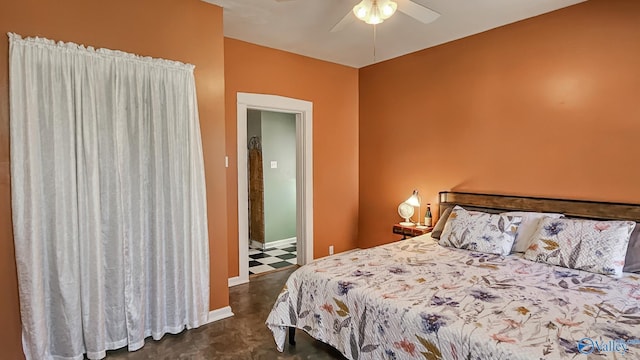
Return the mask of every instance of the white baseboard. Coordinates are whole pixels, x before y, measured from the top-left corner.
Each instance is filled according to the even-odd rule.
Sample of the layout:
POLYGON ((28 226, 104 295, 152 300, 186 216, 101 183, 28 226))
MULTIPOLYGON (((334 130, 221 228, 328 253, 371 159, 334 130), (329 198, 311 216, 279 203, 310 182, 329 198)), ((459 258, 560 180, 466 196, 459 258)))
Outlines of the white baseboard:
POLYGON ((250 248, 255 249, 259 249, 263 250, 264 248, 264 243, 254 240, 250 240, 250 248))
POLYGON ((248 278, 242 279, 238 276, 231 278, 228 279, 228 287, 231 287, 239 285, 248 283, 249 282, 248 278))
POLYGON ((276 246, 280 246, 290 244, 296 244, 297 240, 297 238, 295 237, 291 237, 293 238, 290 238, 274 241, 269 242, 265 243, 265 247, 268 248, 276 246))
POLYGON ((208 315, 207 323, 211 323, 217 321, 230 317, 234 316, 230 306, 227 306, 222 308, 210 311, 208 315))
POLYGON ((294 245, 298 242, 296 237, 291 237, 293 238, 290 238, 274 241, 264 243, 253 240, 250 240, 250 247, 255 249, 259 249, 263 250, 271 247, 278 246, 288 245, 289 244, 294 245))

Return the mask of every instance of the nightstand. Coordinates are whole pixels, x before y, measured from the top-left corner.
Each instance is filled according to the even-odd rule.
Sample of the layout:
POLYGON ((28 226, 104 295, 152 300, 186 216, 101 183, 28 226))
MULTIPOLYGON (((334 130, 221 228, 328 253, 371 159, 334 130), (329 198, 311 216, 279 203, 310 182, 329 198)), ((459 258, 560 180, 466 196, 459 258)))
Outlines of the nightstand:
POLYGON ((393 233, 398 234, 403 236, 402 241, 408 237, 412 237, 422 235, 430 232, 433 230, 433 226, 424 228, 418 228, 415 226, 403 226, 399 224, 393 224, 393 233))

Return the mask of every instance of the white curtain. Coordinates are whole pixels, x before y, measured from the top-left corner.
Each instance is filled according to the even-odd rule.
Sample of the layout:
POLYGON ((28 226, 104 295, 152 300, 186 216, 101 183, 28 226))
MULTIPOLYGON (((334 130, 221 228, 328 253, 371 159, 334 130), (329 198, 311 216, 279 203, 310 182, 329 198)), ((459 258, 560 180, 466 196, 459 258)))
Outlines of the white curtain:
POLYGON ((196 99, 193 66, 171 61, 147 58, 112 50, 87 48, 78 45, 10 34, 10 121, 12 206, 23 334, 23 348, 27 359, 82 359, 85 352, 90 359, 103 358, 106 350, 127 346, 132 351, 144 346, 144 337, 151 336, 155 339, 206 323, 209 304, 209 259, 203 158, 196 99))

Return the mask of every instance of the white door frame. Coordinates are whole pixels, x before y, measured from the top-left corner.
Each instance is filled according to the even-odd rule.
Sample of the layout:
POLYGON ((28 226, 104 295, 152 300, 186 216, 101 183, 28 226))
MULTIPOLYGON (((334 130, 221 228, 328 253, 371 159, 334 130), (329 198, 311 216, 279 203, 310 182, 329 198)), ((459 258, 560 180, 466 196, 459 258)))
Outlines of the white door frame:
POLYGON ((237 92, 237 154, 238 188, 238 218, 239 252, 239 277, 229 279, 229 287, 249 282, 248 260, 249 228, 248 217, 248 178, 247 131, 247 109, 253 109, 296 114, 296 224, 297 246, 297 261, 300 266, 313 261, 313 156, 312 152, 313 106, 312 102, 280 96, 237 92))

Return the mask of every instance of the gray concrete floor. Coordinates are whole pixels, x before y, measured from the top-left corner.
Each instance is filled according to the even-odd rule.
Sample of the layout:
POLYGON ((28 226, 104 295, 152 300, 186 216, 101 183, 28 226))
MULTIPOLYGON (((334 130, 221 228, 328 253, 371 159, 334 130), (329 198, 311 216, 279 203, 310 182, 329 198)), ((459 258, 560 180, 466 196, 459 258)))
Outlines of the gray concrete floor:
POLYGON ((295 270, 295 266, 270 273, 255 276, 250 279, 250 283, 230 288, 230 305, 235 316, 175 335, 165 335, 159 342, 148 338, 144 347, 136 352, 129 352, 124 349, 108 352, 107 360, 126 359, 215 359, 224 360, 247 359, 312 359, 316 360, 333 359, 345 359, 338 351, 323 343, 313 339, 301 330, 296 331, 296 346, 286 345, 283 354, 277 351, 271 332, 264 323, 277 297, 289 275, 295 270))

